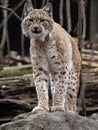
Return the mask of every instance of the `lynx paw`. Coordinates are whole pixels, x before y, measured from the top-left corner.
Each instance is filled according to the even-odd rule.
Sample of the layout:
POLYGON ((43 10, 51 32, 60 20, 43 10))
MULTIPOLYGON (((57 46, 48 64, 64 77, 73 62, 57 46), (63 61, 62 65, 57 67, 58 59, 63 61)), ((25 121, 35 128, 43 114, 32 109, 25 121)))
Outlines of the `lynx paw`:
POLYGON ((48 112, 50 110, 47 108, 37 106, 35 107, 34 107, 32 111, 33 113, 42 112, 48 112))
POLYGON ((52 112, 57 111, 65 111, 65 108, 63 106, 59 105, 60 106, 52 106, 51 109, 52 112))

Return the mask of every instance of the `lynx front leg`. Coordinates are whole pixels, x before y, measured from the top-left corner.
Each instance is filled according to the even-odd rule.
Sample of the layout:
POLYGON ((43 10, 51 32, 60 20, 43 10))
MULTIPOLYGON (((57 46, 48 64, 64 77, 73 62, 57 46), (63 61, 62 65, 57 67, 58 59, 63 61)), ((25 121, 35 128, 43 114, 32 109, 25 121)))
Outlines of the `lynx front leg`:
POLYGON ((49 111, 49 108, 48 99, 49 101, 48 96, 48 86, 49 80, 48 73, 44 70, 41 68, 39 68, 39 72, 35 74, 34 75, 36 89, 37 93, 38 101, 38 106, 33 109, 33 112, 41 111, 44 112, 49 111))
POLYGON ((57 72, 54 77, 52 81, 51 92, 52 90, 52 95, 53 103, 51 109, 51 111, 57 111, 55 110, 65 111, 64 102, 65 104, 65 92, 67 87, 65 83, 65 82, 67 79, 67 71, 63 71, 61 72, 57 72))
POLYGON ((48 102, 49 98, 48 95, 49 79, 49 72, 48 63, 46 58, 42 50, 38 45, 40 44, 36 43, 36 45, 34 41, 34 44, 32 40, 31 41, 31 45, 30 52, 32 65, 33 71, 33 78, 35 83, 37 95, 38 101, 38 106, 33 109, 33 112, 41 111, 44 112, 49 111, 49 102, 48 104, 49 100, 48 102))

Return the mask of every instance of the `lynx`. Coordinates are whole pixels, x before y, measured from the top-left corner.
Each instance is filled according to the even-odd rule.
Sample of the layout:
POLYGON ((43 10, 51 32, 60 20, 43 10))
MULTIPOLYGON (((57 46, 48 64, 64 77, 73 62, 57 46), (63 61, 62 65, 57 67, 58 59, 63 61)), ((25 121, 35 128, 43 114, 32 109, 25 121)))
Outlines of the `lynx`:
POLYGON ((42 112, 46 112, 50 110, 49 103, 49 89, 51 90, 52 100, 51 111, 68 111, 75 112, 76 110, 76 105, 77 95, 79 87, 80 64, 81 58, 80 60, 80 56, 77 45, 74 41, 72 37, 58 24, 53 20, 52 15, 52 7, 51 3, 48 3, 44 8, 40 9, 34 9, 31 4, 27 3, 26 3, 24 7, 24 18, 21 24, 22 28, 22 31, 25 36, 29 37, 30 41, 30 54, 33 71, 33 76, 36 88, 38 100, 38 106, 37 106, 31 111, 35 112, 42 111, 42 112))

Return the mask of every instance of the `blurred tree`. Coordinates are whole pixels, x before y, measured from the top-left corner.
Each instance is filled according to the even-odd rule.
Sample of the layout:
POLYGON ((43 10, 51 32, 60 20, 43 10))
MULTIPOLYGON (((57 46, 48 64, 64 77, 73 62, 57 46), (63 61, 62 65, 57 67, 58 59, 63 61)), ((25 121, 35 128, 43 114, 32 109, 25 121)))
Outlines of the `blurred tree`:
POLYGON ((62 27, 63 25, 63 4, 64 0, 60 0, 60 5, 59 12, 60 24, 62 27))
POLYGON ((71 24, 71 19, 70 6, 70 0, 66 0, 66 12, 67 24, 67 30, 69 33, 72 29, 71 24))
MULTIPOLYGON (((3 9, 2 11, 3 13, 3 29, 2 38, 0 46, 0 58, 1 60, 0 61, 4 60, 3 59, 3 49, 5 45, 5 43, 7 43, 8 53, 8 55, 10 51, 9 40, 8 34, 8 30, 7 27, 8 29, 7 24, 8 11, 3 9)), ((10 1, 6 0, 2 0, 1 2, 4 7, 7 8, 8 6, 8 2, 10 1)))

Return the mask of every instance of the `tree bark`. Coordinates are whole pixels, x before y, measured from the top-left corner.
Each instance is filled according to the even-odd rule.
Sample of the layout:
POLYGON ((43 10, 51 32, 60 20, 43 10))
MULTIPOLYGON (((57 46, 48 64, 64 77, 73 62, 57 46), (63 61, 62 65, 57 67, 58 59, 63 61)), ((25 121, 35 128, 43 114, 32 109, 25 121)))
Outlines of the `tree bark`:
MULTIPOLYGON (((3 14, 3 20, 4 18, 3 23, 3 29, 2 38, 0 46, 0 58, 2 62, 3 58, 3 49, 6 42, 7 34, 7 10, 2 10, 3 14)), ((8 0, 3 0, 5 1, 2 0, 2 5, 7 8, 8 6, 8 0)))
POLYGON ((85 7, 85 0, 82 0, 82 9, 83 13, 82 11, 83 19, 83 39, 87 38, 86 37, 86 20, 85 7))
MULTIPOLYGON (((78 0, 78 16, 79 30, 79 45, 78 43, 81 56, 81 60, 82 58, 82 50, 83 42, 84 42, 82 29, 83 23, 82 22, 83 18, 83 14, 82 5, 83 0, 78 0)), ((82 108, 82 115, 86 116, 86 112, 85 101, 85 86, 83 84, 82 71, 82 63, 81 61, 81 65, 80 78, 80 97, 79 104, 82 108)))
POLYGON ((69 33, 72 29, 71 28, 71 18, 70 5, 70 0, 66 0, 66 11, 67 23, 67 30, 69 33))
POLYGON ((63 25, 63 5, 64 1, 63 3, 64 0, 60 0, 60 5, 59 12, 60 24, 62 27, 63 25))

